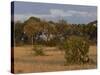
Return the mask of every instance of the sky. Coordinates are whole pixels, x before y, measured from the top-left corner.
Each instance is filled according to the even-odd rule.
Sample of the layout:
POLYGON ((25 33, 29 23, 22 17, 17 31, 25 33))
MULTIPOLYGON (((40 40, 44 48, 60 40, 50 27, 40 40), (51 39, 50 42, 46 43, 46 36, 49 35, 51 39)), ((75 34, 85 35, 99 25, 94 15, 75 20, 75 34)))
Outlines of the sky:
POLYGON ((49 20, 54 21, 55 21, 55 22, 62 19, 66 20, 68 23, 82 24, 84 23, 86 24, 92 21, 97 20, 97 7, 95 6, 90 6, 76 5, 60 4, 43 3, 29 2, 23 2, 15 1, 14 4, 14 21, 19 21, 19 20, 23 22, 28 19, 28 18, 32 16, 40 18, 44 20, 51 21, 49 20))

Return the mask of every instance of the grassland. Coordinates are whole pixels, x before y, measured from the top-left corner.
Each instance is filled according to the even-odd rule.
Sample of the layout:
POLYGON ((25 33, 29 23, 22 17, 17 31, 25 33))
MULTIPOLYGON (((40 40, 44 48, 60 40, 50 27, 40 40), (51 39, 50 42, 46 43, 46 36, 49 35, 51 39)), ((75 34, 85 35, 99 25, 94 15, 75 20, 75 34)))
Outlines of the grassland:
POLYGON ((74 70, 87 69, 95 69, 97 66, 96 62, 97 60, 96 61, 97 56, 96 58, 97 54, 97 50, 96 46, 90 46, 89 51, 89 57, 96 63, 90 64, 85 64, 75 65, 77 64, 69 65, 65 66, 64 63, 65 61, 64 56, 64 52, 60 50, 58 49, 60 48, 54 47, 43 47, 43 50, 46 55, 42 56, 34 56, 34 49, 33 51, 31 46, 21 46, 19 47, 14 47, 14 69, 15 73, 19 73, 38 72, 58 71, 74 70))

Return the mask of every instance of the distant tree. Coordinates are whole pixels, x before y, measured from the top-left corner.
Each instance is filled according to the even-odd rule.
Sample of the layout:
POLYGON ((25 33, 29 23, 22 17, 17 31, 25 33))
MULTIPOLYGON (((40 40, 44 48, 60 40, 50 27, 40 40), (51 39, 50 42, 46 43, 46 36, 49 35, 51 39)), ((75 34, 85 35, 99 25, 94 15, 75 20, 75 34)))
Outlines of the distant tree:
POLYGON ((21 39, 21 38, 23 31, 23 23, 22 23, 19 21, 17 21, 14 26, 14 33, 15 43, 18 44, 22 42, 21 39))
POLYGON ((97 36, 97 27, 93 25, 87 25, 87 29, 88 27, 87 31, 87 35, 88 35, 90 40, 95 42, 96 44, 97 36))
POLYGON ((52 21, 50 21, 47 23, 54 24, 56 23, 52 21))
MULTIPOLYGON (((15 23, 15 29, 14 27, 15 35, 15 41, 17 42, 21 42, 21 37, 24 37, 22 36, 24 33, 25 38, 28 37, 28 42, 35 43, 38 41, 35 39, 38 35, 39 38, 41 32, 41 36, 43 32, 44 34, 45 32, 46 39, 47 37, 47 42, 51 44, 53 44, 55 42, 56 42, 55 44, 58 44, 58 42, 60 43, 63 39, 63 41, 67 39, 67 37, 74 35, 84 37, 89 41, 92 41, 96 43, 97 37, 97 21, 94 21, 87 24, 68 24, 66 20, 62 19, 57 22, 49 21, 42 20, 39 18, 33 16, 31 17, 23 23, 22 23, 19 21, 15 23), (49 38, 53 37, 53 39, 52 40, 49 38)), ((41 43, 41 40, 40 41, 41 43)))
POLYGON ((33 45, 34 42, 33 41, 35 34, 41 30, 40 28, 39 30, 39 23, 37 22, 28 22, 30 23, 26 23, 28 24, 24 26, 24 31, 28 37, 29 38, 31 39, 33 45))
POLYGON ((57 34, 60 35, 58 34, 62 35, 67 31, 68 27, 68 25, 66 21, 64 20, 58 20, 60 21, 56 24, 57 34))
POLYGON ((33 16, 31 17, 26 21, 33 21, 40 22, 40 18, 34 17, 33 16))
POLYGON ((95 26, 92 24, 89 24, 85 25, 79 25, 78 30, 80 32, 79 36, 80 35, 88 39, 88 41, 90 41, 96 43, 97 37, 97 26, 95 26))
POLYGON ((56 24, 45 22, 47 21, 41 21, 40 24, 41 29, 42 27, 42 32, 44 32, 46 37, 47 37, 46 44, 47 45, 52 41, 54 40, 51 40, 51 36, 55 35, 56 30, 55 25, 56 24))

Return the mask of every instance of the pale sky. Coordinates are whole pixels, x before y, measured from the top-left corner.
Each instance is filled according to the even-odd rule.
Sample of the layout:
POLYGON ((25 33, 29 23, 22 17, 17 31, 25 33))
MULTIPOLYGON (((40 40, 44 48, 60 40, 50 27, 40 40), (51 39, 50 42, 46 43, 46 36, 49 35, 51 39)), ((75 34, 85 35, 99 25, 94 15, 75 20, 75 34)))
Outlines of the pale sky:
POLYGON ((82 23, 88 23, 92 21, 97 20, 97 7, 95 6, 91 6, 75 5, 61 4, 57 4, 43 3, 27 2, 23 2, 15 1, 14 4, 15 8, 14 6, 14 17, 15 21, 20 20, 20 21, 24 21, 26 20, 31 16, 39 17, 40 18, 48 21, 50 20, 55 21, 59 21, 57 20, 63 19, 69 22, 70 23, 77 23, 75 24, 82 23))

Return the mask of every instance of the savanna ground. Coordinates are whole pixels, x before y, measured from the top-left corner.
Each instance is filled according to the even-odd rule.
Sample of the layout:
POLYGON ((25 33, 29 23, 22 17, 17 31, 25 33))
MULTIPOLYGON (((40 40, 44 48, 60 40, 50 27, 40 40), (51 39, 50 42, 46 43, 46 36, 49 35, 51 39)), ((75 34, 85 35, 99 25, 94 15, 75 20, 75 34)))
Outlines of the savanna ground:
POLYGON ((76 65, 77 64, 70 65, 66 65, 65 67, 64 63, 65 61, 64 56, 64 52, 60 50, 58 49, 60 48, 54 47, 43 47, 43 50, 46 55, 42 56, 35 56, 34 54, 34 50, 32 50, 32 46, 22 46, 18 47, 14 47, 14 72, 17 73, 36 72, 41 72, 60 71, 73 70, 88 69, 95 69, 97 66, 96 61, 97 63, 97 56, 96 58, 97 54, 97 50, 96 46, 90 46, 89 51, 89 56, 95 63, 86 64, 82 64, 76 65))

